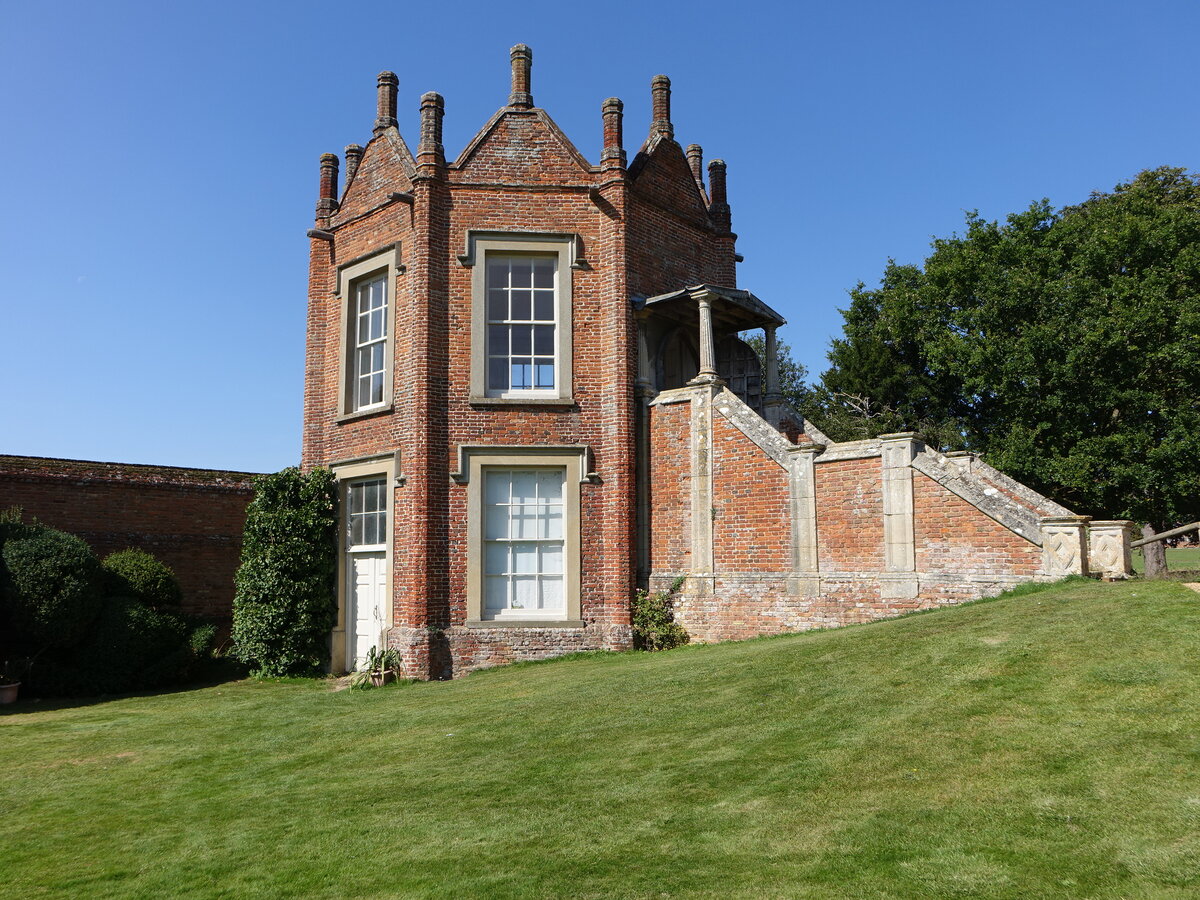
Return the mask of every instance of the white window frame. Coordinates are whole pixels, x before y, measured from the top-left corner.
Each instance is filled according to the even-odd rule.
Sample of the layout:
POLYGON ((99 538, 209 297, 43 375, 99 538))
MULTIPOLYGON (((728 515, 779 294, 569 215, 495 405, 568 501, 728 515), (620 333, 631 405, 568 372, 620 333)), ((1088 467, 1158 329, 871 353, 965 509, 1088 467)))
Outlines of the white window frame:
POLYGON ((573 402, 573 360, 572 347, 573 309, 572 270, 580 264, 576 257, 578 240, 574 235, 492 232, 472 233, 468 237, 468 252, 459 257, 462 264, 472 268, 472 340, 470 402, 480 404, 569 404, 573 402), (489 254, 501 256, 552 256, 556 258, 555 341, 555 385, 553 389, 522 389, 502 391, 488 390, 488 371, 487 261, 489 254))
POLYGON ((467 489, 467 609, 466 626, 478 628, 531 627, 581 628, 584 624, 581 615, 580 582, 580 483, 591 480, 588 474, 588 448, 580 445, 553 447, 505 447, 460 445, 460 472, 453 477, 467 489), (486 618, 485 595, 485 544, 483 527, 485 475, 488 470, 509 470, 513 469, 560 469, 563 473, 563 614, 556 618, 532 615, 524 617, 515 611, 496 618, 486 618))
POLYGON ((566 467, 562 465, 547 467, 538 466, 502 467, 489 465, 482 468, 483 488, 483 546, 484 605, 480 616, 487 621, 501 622, 514 619, 565 620, 565 575, 566 535, 565 496, 566 467), (502 481, 511 487, 521 475, 533 476, 534 493, 540 502, 515 504, 510 496, 509 502, 494 504, 489 496, 493 487, 502 481), (548 584, 557 582, 559 601, 551 611, 515 605, 521 583, 531 586, 535 600, 541 597, 548 584), (489 588, 500 586, 504 587, 505 605, 497 610, 487 606, 489 588), (501 537, 489 535, 488 519, 494 513, 503 513, 505 535, 501 537), (557 483, 558 499, 546 502, 542 494, 542 475, 557 483), (531 552, 533 567, 526 571, 518 571, 518 548, 531 552), (501 571, 490 568, 494 558, 492 551, 500 551, 504 558, 501 571), (533 526, 531 535, 513 535, 514 531, 523 530, 522 521, 533 526), (546 566, 546 556, 558 556, 558 566, 546 566), (530 522, 524 513, 532 509, 533 517, 530 522), (557 530, 552 526, 556 515, 558 520, 557 530))
POLYGON ((384 383, 387 374, 386 349, 389 337, 388 320, 389 302, 386 270, 355 280, 351 290, 350 313, 352 323, 349 328, 351 349, 352 406, 357 413, 384 406, 384 383), (378 378, 378 400, 373 397, 375 393, 373 381, 378 378), (374 333, 377 313, 379 322, 378 334, 374 333), (370 355, 370 359, 364 362, 364 351, 370 355), (368 397, 364 400, 364 380, 368 397), (376 349, 378 349, 378 360, 376 365, 376 349))
POLYGON ((563 325, 558 320, 558 260, 556 254, 510 253, 491 251, 485 254, 485 283, 488 295, 485 305, 486 390, 487 396, 511 399, 530 397, 556 397, 559 377, 559 353, 557 337, 563 325), (529 385, 497 387, 492 383, 492 368, 495 361, 504 359, 505 381, 511 381, 515 358, 527 358, 529 362, 529 385), (515 316, 513 293, 529 291, 530 305, 527 317, 515 316), (552 269, 549 288, 537 284, 539 263, 548 264, 552 269), (525 332, 529 340, 528 352, 515 353, 511 346, 519 332, 525 332), (553 337, 548 348, 538 346, 537 328, 553 328, 553 337), (529 267, 530 284, 528 288, 510 283, 517 277, 515 269, 529 267), (546 359, 550 359, 551 386, 539 386, 540 371, 546 359), (504 284, 493 282, 492 275, 500 260, 507 263, 504 284), (538 318, 539 307, 548 292, 550 296, 549 318, 538 318), (496 315, 491 302, 496 291, 503 295, 502 315, 496 315), (498 328, 504 335, 504 345, 499 347, 493 339, 498 328))
MULTIPOLYGON (((399 452, 336 462, 331 466, 339 491, 337 619, 331 636, 331 672, 346 672, 346 622, 349 599, 348 592, 349 569, 347 558, 351 552, 384 552, 387 584, 394 585, 393 558, 395 499, 395 486, 402 481, 399 476, 399 452), (349 502, 348 489, 351 483, 383 478, 385 484, 386 532, 384 544, 350 546, 349 502)), ((386 614, 387 621, 394 621, 394 587, 389 592, 386 614)))
POLYGON ((391 531, 392 509, 388 501, 390 496, 388 477, 381 472, 345 480, 343 484, 344 512, 344 548, 346 552, 375 552, 386 549, 391 531), (368 513, 355 513, 353 506, 353 497, 356 487, 368 484, 378 484, 383 492, 383 501, 382 508, 368 513), (356 517, 376 516, 381 514, 383 519, 381 533, 377 532, 378 541, 354 543, 353 538, 356 517))
POLYGON ((399 261, 400 244, 394 244, 382 250, 350 261, 337 268, 337 295, 341 310, 341 382, 338 411, 339 421, 391 410, 393 404, 394 362, 397 275, 404 270, 399 261), (384 326, 383 395, 380 401, 362 406, 357 405, 358 378, 357 302, 359 286, 380 278, 384 278, 384 326))

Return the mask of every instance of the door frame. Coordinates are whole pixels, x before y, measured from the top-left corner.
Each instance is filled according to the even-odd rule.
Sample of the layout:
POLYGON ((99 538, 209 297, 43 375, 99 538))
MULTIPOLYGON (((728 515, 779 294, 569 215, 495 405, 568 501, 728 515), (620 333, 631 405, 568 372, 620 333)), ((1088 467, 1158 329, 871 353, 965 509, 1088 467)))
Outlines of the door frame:
POLYGON ((347 671, 347 617, 349 598, 349 579, 352 573, 349 561, 347 508, 347 483, 372 478, 384 478, 387 498, 387 538, 384 543, 386 596, 384 602, 385 622, 394 622, 394 575, 393 554, 395 539, 394 517, 395 511, 395 488, 403 483, 399 474, 399 450, 389 453, 340 461, 331 466, 338 487, 339 503, 339 522, 337 538, 338 571, 337 576, 337 619, 330 637, 330 671, 338 673, 347 671))

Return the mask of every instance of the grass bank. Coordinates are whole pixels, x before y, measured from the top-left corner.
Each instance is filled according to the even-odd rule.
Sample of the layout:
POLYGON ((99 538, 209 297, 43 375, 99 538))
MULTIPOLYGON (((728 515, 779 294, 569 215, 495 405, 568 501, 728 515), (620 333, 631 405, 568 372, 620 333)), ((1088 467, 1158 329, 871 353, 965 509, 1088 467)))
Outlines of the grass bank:
POLYGON ((323 683, 241 683, 57 709, 25 703, 0 718, 0 896, 9 897, 884 897, 1196 897, 1200 885, 1200 596, 1174 583, 1074 583, 1041 592, 857 628, 645 655, 602 655, 483 673, 452 683, 410 685, 360 693, 331 693, 323 683))

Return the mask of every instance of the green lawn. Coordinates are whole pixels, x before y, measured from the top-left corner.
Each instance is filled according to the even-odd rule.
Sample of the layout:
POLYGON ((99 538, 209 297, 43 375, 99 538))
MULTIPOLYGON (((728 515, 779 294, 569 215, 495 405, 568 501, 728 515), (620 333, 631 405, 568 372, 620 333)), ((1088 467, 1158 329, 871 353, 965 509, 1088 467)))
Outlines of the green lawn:
MULTIPOLYGON (((1166 548, 1166 555, 1168 573, 1188 573, 1189 580, 1200 581, 1200 577, 1194 578, 1189 577, 1193 575, 1200 576, 1200 548, 1194 547, 1186 547, 1182 548, 1166 548)), ((1144 571, 1144 558, 1140 547, 1133 551, 1133 565, 1134 571, 1140 574, 1144 571)))
POLYGON ((869 626, 656 654, 601 655, 493 671, 452 682, 334 693, 323 683, 241 683, 62 708, 22 702, 0 720, 0 897, 113 897, 988 897, 1195 898, 1200 887, 1200 595, 1172 582, 1106 584, 1078 581, 1047 590, 869 626))

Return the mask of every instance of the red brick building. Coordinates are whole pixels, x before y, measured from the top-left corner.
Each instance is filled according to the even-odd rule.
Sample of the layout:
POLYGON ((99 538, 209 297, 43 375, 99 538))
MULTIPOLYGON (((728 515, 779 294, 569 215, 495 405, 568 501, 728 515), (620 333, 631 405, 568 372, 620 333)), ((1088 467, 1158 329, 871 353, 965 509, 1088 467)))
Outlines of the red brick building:
MULTIPOLYGON (((714 640, 856 621, 981 595, 1021 581, 1088 568, 1088 523, 973 459, 932 454, 912 434, 836 445, 791 410, 780 395, 773 358, 779 314, 736 283, 737 255, 722 160, 703 166, 701 148, 677 144, 670 115, 670 81, 656 76, 649 136, 629 161, 624 148, 621 101, 601 105, 599 163, 592 165, 532 99, 530 49, 513 47, 510 99, 452 161, 442 149, 443 97, 424 94, 415 151, 397 129, 397 77, 381 73, 373 138, 345 150, 345 187, 338 191, 340 159, 324 155, 311 249, 303 464, 332 466, 343 487, 344 535, 333 668, 342 669, 383 641, 401 650, 411 675, 443 678, 501 662, 630 644, 630 597, 640 584, 662 585, 685 575, 678 616, 697 639, 714 640), (763 328, 768 358, 764 367, 738 333, 763 328)), ((1121 555, 1123 523, 1105 530, 1121 555)))

